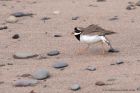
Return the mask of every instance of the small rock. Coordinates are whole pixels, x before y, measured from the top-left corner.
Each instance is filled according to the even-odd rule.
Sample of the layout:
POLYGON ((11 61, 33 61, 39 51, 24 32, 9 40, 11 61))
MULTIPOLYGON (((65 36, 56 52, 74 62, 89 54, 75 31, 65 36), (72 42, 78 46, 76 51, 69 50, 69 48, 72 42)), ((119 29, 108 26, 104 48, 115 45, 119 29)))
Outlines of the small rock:
POLYGON ((105 84, 105 83, 101 81, 99 81, 95 83, 95 85, 100 86, 106 85, 105 84))
POLYGON ((59 34, 55 35, 53 36, 55 37, 62 37, 62 35, 57 35, 59 34))
POLYGON ((11 15, 17 17, 30 16, 32 17, 34 14, 32 13, 28 13, 18 12, 14 12, 16 13, 12 13, 11 15))
POLYGON ((140 6, 140 0, 134 5, 139 6, 140 6))
POLYGON ((4 81, 0 81, 0 85, 5 83, 4 82, 4 81))
POLYGON ((19 77, 29 77, 33 75, 30 74, 23 74, 19 77))
POLYGON ((31 80, 19 80, 15 81, 14 86, 19 87, 25 87, 30 86, 34 86, 39 83, 38 82, 37 80, 33 80, 29 79, 31 80))
POLYGON ((72 17, 72 20, 76 20, 79 19, 79 16, 75 16, 77 17, 72 17))
POLYGON ((13 65, 13 63, 7 63, 7 65, 13 65))
POLYGON ((95 71, 97 69, 93 66, 89 66, 85 69, 91 71, 95 71))
POLYGON ((53 14, 57 14, 56 15, 60 14, 60 11, 54 11, 53 14))
POLYGON ((0 30, 7 29, 9 27, 5 26, 0 26, 0 30))
POLYGON ((49 73, 47 69, 41 69, 37 70, 34 74, 33 72, 33 76, 32 74, 33 78, 38 79, 36 80, 41 80, 45 79, 49 77, 49 73))
POLYGON ((111 21, 118 20, 118 16, 115 16, 109 19, 111 21))
POLYGON ((49 52, 48 51, 48 56, 55 56, 60 54, 61 53, 57 50, 53 50, 49 52))
POLYGON ((0 67, 7 66, 4 64, 0 64, 0 67))
POLYGON ((9 16, 6 20, 7 23, 15 23, 19 20, 14 16, 9 16))
POLYGON ((71 90, 76 91, 80 89, 80 85, 79 84, 75 84, 71 86, 71 90))
POLYGON ((63 62, 58 62, 54 64, 53 67, 58 69, 63 68, 68 66, 68 64, 63 62))
POLYGON ((119 65, 125 63, 121 60, 117 60, 116 64, 118 64, 119 65))
POLYGON ((16 34, 12 36, 13 39, 17 39, 20 38, 19 34, 16 34))
POLYGON ((128 10, 132 10, 136 9, 135 5, 129 5, 125 8, 128 10))
POLYGON ((32 90, 28 93, 37 93, 33 90, 32 90))
POLYGON ((115 53, 115 52, 119 52, 119 50, 111 48, 111 49, 108 50, 108 52, 115 53))
POLYGON ((17 52, 12 56, 16 59, 26 59, 36 57, 39 55, 35 54, 34 54, 30 52, 17 52))
POLYGON ((97 0, 97 2, 102 2, 107 0, 97 0))
POLYGON ((49 17, 44 17, 40 19, 43 20, 45 22, 47 20, 52 19, 49 17))
POLYGON ((137 91, 140 91, 140 87, 139 88, 138 86, 137 91))

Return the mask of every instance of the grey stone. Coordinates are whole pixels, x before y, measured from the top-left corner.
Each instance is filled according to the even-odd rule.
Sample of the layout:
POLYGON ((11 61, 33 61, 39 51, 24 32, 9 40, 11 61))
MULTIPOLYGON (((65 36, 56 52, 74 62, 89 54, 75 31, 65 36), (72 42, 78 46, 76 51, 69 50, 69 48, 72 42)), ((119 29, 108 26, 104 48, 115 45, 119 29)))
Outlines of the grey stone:
POLYGON ((29 52, 17 52, 12 56, 16 59, 26 59, 36 57, 39 55, 29 52))
POLYGON ((97 81, 95 84, 95 85, 100 86, 104 86, 106 84, 102 81, 97 81))
POLYGON ((79 19, 79 16, 74 16, 76 17, 72 17, 72 20, 76 20, 79 19))
POLYGON ((118 16, 115 16, 109 19, 111 21, 118 20, 119 19, 118 16))
POLYGON ((49 52, 48 51, 48 56, 55 56, 60 54, 61 53, 57 50, 53 50, 49 52))
POLYGON ((107 0, 97 0, 97 2, 102 2, 107 0))
POLYGON ((9 16, 6 20, 7 23, 15 23, 19 20, 14 16, 9 16))
POLYGON ((0 26, 0 30, 7 29, 9 27, 7 26, 0 26))
POLYGON ((37 80, 28 79, 30 80, 24 79, 26 80, 19 80, 15 81, 14 86, 19 87, 34 86, 39 83, 38 82, 37 80))
POLYGON ((118 64, 119 65, 125 63, 121 60, 117 60, 116 64, 118 64))
POLYGON ((79 84, 75 84, 71 86, 71 90, 76 91, 80 89, 80 85, 79 84))
POLYGON ((139 6, 140 6, 140 0, 134 5, 139 6))
POLYGON ((38 80, 42 80, 45 79, 49 77, 49 73, 47 69, 39 69, 35 72, 34 72, 32 76, 34 76, 32 77, 38 80))
POLYGON ((54 68, 59 68, 57 69, 62 68, 69 66, 68 65, 68 64, 64 62, 58 62, 53 65, 54 68))
POLYGON ((131 5, 129 5, 125 8, 128 10, 132 10, 136 9, 135 5, 129 4, 131 5))
POLYGON ((96 69, 97 68, 93 66, 89 66, 85 69, 91 71, 95 71, 96 69))
POLYGON ((26 13, 21 12, 17 12, 10 14, 16 17, 20 17, 27 16, 33 16, 35 14, 31 13, 26 13))

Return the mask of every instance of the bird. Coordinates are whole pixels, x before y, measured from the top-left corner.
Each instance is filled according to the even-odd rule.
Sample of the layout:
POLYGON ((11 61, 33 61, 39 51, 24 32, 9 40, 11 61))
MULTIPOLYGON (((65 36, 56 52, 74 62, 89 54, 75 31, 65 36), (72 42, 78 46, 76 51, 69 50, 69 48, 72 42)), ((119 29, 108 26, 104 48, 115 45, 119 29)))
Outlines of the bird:
POLYGON ((111 30, 106 30, 99 26, 94 24, 93 24, 89 25, 89 26, 85 28, 81 27, 76 27, 74 28, 74 32, 73 33, 77 40, 81 41, 79 42, 87 43, 88 45, 89 46, 85 49, 88 49, 91 44, 95 44, 96 43, 101 42, 103 51, 103 55, 105 52, 105 50, 103 45, 104 43, 108 45, 109 46, 109 50, 107 51, 112 52, 118 52, 116 51, 115 51, 111 44, 109 40, 106 36, 107 35, 115 34, 117 32, 109 31, 111 30))

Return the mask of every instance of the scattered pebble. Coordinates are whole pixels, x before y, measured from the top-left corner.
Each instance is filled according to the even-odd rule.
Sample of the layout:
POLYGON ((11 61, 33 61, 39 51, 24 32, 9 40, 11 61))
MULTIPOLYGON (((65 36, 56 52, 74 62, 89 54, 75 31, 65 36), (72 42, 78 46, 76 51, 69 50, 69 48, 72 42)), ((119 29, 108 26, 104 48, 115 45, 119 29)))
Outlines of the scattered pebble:
POLYGON ((107 0, 97 0, 97 2, 102 2, 107 0))
POLYGON ((95 84, 95 85, 100 86, 104 86, 105 84, 105 83, 101 81, 97 81, 95 84))
POLYGON ((79 84, 75 84, 71 86, 71 90, 76 91, 80 89, 80 85, 79 84))
POLYGON ((0 64, 0 67, 7 66, 4 64, 0 64))
POLYGON ((119 65, 125 63, 121 60, 117 60, 116 64, 119 65))
POLYGON ((115 49, 111 48, 113 49, 109 49, 108 52, 115 53, 115 52, 119 52, 119 50, 115 49))
POLYGON ((33 90, 32 90, 28 93, 37 93, 33 90))
POLYGON ((29 77, 33 75, 30 74, 23 74, 19 77, 29 77))
POLYGON ((7 63, 7 65, 13 65, 13 63, 7 63))
POLYGON ((54 35, 54 37, 62 37, 62 35, 56 34, 58 35, 54 35))
POLYGON ((29 52, 17 52, 12 56, 16 59, 26 59, 36 57, 39 55, 29 52))
POLYGON ((139 6, 140 6, 140 0, 134 5, 139 6))
POLYGON ((44 17, 40 19, 45 22, 46 22, 46 20, 52 19, 49 17, 44 17))
POLYGON ((6 20, 7 23, 15 23, 19 20, 14 16, 9 16, 6 20))
POLYGON ((38 80, 42 80, 45 79, 49 77, 49 73, 47 69, 39 69, 35 72, 34 72, 32 76, 34 76, 32 77, 38 80))
POLYGON ((57 50, 53 50, 49 52, 48 51, 48 56, 55 56, 60 54, 61 53, 57 50))
POLYGON ((109 19, 111 21, 118 20, 119 19, 118 16, 115 16, 109 19))
POLYGON ((30 79, 28 80, 19 80, 15 81, 14 86, 19 87, 25 87, 30 86, 34 86, 39 83, 37 82, 39 81, 30 79))
POLYGON ((13 39, 17 39, 20 38, 19 34, 16 34, 12 36, 13 39))
POLYGON ((63 68, 68 66, 68 64, 64 62, 58 62, 54 64, 53 67, 58 69, 63 68))
POLYGON ((89 66, 85 69, 91 71, 95 71, 96 69, 97 68, 93 66, 89 66))
POLYGON ((18 12, 14 12, 16 13, 12 13, 11 15, 17 17, 30 16, 32 17, 34 14, 32 13, 28 13, 18 12))
POLYGON ((76 20, 79 19, 79 16, 74 16, 76 17, 72 17, 72 20, 76 20))
POLYGON ((9 28, 6 26, 0 26, 0 30, 7 29, 9 28))
POLYGON ((0 81, 0 85, 5 83, 4 82, 4 81, 0 81))
POLYGON ((53 14, 57 14, 56 15, 60 14, 60 11, 54 11, 53 14))
POLYGON ((125 8, 128 10, 132 10, 136 9, 135 5, 131 5, 133 4, 129 5, 125 8))

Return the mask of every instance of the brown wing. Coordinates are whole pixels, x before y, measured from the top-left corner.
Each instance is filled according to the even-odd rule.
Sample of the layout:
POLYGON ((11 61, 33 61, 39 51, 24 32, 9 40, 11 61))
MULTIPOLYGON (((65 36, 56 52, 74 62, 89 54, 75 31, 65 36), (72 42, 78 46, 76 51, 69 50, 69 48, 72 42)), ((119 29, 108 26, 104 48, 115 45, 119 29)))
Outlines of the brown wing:
POLYGON ((93 25, 89 25, 88 27, 80 29, 82 30, 82 34, 84 35, 84 34, 88 35, 86 34, 93 35, 108 35, 116 33, 115 32, 107 30, 104 29, 97 25, 91 24, 93 25))

